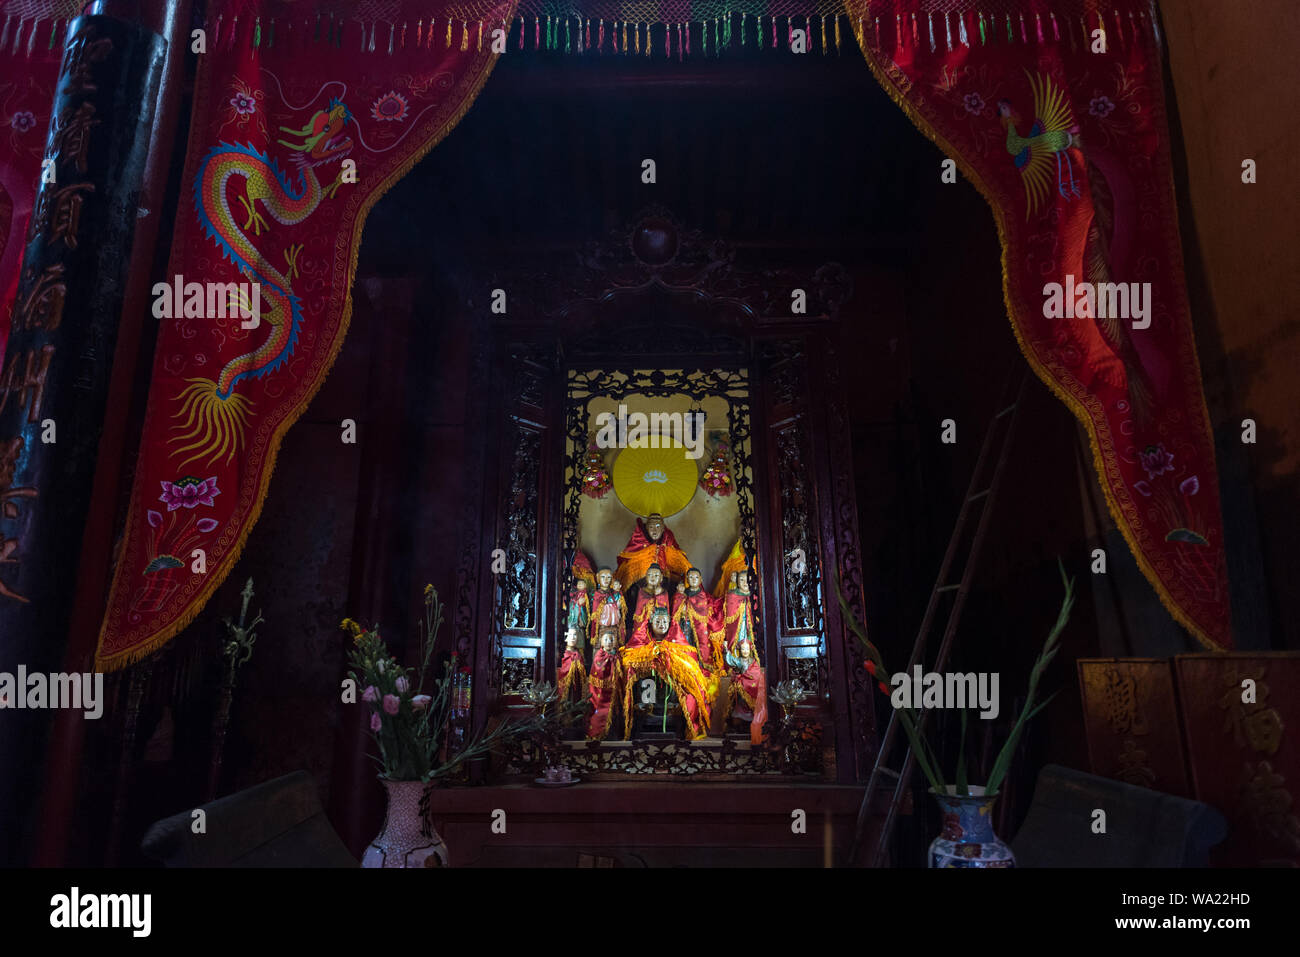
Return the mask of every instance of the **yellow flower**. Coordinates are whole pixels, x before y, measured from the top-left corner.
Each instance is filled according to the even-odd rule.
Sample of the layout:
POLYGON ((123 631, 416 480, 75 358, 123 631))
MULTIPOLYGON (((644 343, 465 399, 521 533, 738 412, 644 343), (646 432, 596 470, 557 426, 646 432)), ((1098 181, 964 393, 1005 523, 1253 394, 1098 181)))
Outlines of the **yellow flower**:
POLYGON ((341 629, 353 636, 354 640, 359 639, 363 632, 362 628, 351 618, 345 618, 340 625, 341 629))

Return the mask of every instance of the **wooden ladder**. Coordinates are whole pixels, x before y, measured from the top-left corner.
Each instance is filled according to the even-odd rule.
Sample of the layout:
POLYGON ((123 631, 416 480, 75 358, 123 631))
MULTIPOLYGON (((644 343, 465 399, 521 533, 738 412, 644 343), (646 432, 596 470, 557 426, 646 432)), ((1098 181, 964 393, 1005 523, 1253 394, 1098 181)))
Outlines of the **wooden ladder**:
MULTIPOLYGON (((928 637, 935 622, 940 601, 946 594, 954 596, 932 671, 942 672, 947 662, 987 528, 1010 447, 1018 408, 1024 398, 1030 371, 1025 369, 1016 388, 1015 398, 994 415, 987 430, 973 473, 907 664, 906 674, 911 675, 915 666, 923 661, 928 637), (968 524, 977 517, 977 524, 962 563, 960 580, 951 579, 968 524), (991 464, 991 475, 983 485, 991 464)), ((903 734, 904 759, 899 770, 886 766, 901 729, 897 711, 892 711, 873 766, 858 817, 849 860, 875 868, 884 860, 900 806, 903 802, 915 764, 915 755, 903 734), (884 816, 870 814, 877 789, 888 785, 892 781, 892 794, 884 816)), ((925 733, 928 711, 920 708, 915 723, 919 734, 925 733)))

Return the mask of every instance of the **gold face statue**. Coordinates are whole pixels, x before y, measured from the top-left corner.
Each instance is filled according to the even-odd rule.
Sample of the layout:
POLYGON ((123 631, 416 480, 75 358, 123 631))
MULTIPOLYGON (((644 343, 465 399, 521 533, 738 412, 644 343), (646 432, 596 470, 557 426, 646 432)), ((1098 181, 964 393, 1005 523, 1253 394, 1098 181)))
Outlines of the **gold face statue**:
POLYGON ((667 634, 670 624, 670 618, 669 614, 666 610, 660 609, 653 614, 651 621, 651 628, 655 635, 662 637, 667 634))
POLYGON ((613 654, 616 637, 615 632, 610 630, 606 630, 601 633, 600 638, 601 646, 602 650, 608 654, 613 654))
POLYGON ((657 566, 651 566, 647 572, 646 577, 646 583, 652 591, 657 590, 662 583, 663 577, 661 569, 657 566))
POLYGON ((602 568, 598 573, 597 580, 600 590, 607 591, 611 588, 612 574, 609 568, 602 568))
POLYGON ((741 571, 737 573, 737 589, 741 592, 746 594, 749 590, 749 579, 747 571, 741 571))
POLYGON ((569 628, 566 633, 565 640, 566 650, 572 651, 576 649, 578 638, 577 630, 573 628, 569 628))
POLYGON ((585 592, 587 589, 587 584, 585 580, 579 579, 576 583, 576 589, 580 592, 585 592))
POLYGON ((652 542, 658 543, 663 535, 664 525, 662 517, 659 513, 653 513, 645 520, 645 528, 648 536, 652 542))
POLYGON ((696 569, 692 569, 687 573, 686 580, 687 587, 693 590, 697 590, 701 587, 702 581, 701 573, 696 569))

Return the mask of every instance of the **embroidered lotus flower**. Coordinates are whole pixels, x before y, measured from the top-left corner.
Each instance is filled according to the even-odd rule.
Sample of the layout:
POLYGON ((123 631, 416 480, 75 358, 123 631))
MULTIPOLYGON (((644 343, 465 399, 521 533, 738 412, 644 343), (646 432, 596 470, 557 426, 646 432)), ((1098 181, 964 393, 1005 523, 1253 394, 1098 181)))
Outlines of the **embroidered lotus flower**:
POLYGON ((195 524, 199 532, 206 533, 210 532, 216 528, 218 524, 217 520, 210 518, 202 518, 195 524))
POLYGON ((149 525, 154 528, 160 527, 162 523, 162 517, 160 513, 154 510, 147 510, 147 520, 149 525))
POLYGON ((163 491, 159 500, 166 504, 169 512, 181 508, 194 508, 200 505, 213 506, 215 496, 220 494, 215 476, 200 480, 191 476, 187 476, 176 482, 160 481, 163 491))
POLYGON ((244 115, 254 114, 256 107, 255 99, 241 92, 231 98, 230 103, 237 113, 244 115))
POLYGON ((12 128, 21 133, 31 130, 36 124, 36 120, 34 114, 29 111, 19 111, 14 113, 11 119, 11 124, 12 128))
POLYGON ((392 91, 381 96, 372 104, 371 111, 372 118, 382 121, 402 121, 406 118, 408 111, 408 101, 401 95, 392 91))
POLYGON ((1094 98, 1090 101, 1089 112, 1092 115, 1099 118, 1106 118, 1115 108, 1115 104, 1107 97, 1103 95, 1094 98))
POLYGON ((963 104, 967 112, 973 114, 980 114, 986 106, 985 102, 978 93, 969 93, 964 96, 963 100, 963 104))
POLYGON ((1173 470, 1173 455, 1164 448, 1163 444, 1149 446, 1139 453, 1140 463, 1147 473, 1148 479, 1153 479, 1158 476, 1173 470))

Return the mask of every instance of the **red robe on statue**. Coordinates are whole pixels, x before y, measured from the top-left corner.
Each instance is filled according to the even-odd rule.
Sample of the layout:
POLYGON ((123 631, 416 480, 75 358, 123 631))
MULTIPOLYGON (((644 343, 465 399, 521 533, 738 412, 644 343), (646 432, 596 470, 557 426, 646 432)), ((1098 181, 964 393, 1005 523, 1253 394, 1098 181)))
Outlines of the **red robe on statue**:
POLYGON ((617 567, 614 574, 626 590, 633 584, 643 579, 651 564, 658 564, 663 571, 666 579, 682 580, 692 564, 680 547, 670 529, 665 525, 658 542, 651 541, 642 519, 638 518, 635 529, 625 548, 617 557, 617 567))
POLYGON ((574 650, 566 650, 564 654, 558 670, 557 681, 558 701, 567 702, 571 694, 575 691, 580 695, 584 692, 587 681, 587 673, 581 652, 574 650))
POLYGON ((613 707, 620 697, 620 688, 622 681, 617 654, 608 652, 601 648, 595 652, 588 683, 593 712, 588 721, 587 740, 603 740, 609 735, 613 707))
POLYGON ((671 593, 661 587, 661 591, 654 596, 643 590, 637 597, 637 603, 633 618, 631 635, 626 643, 630 647, 638 647, 648 644, 653 640, 650 631, 650 618, 656 608, 662 608, 672 613, 671 593))

